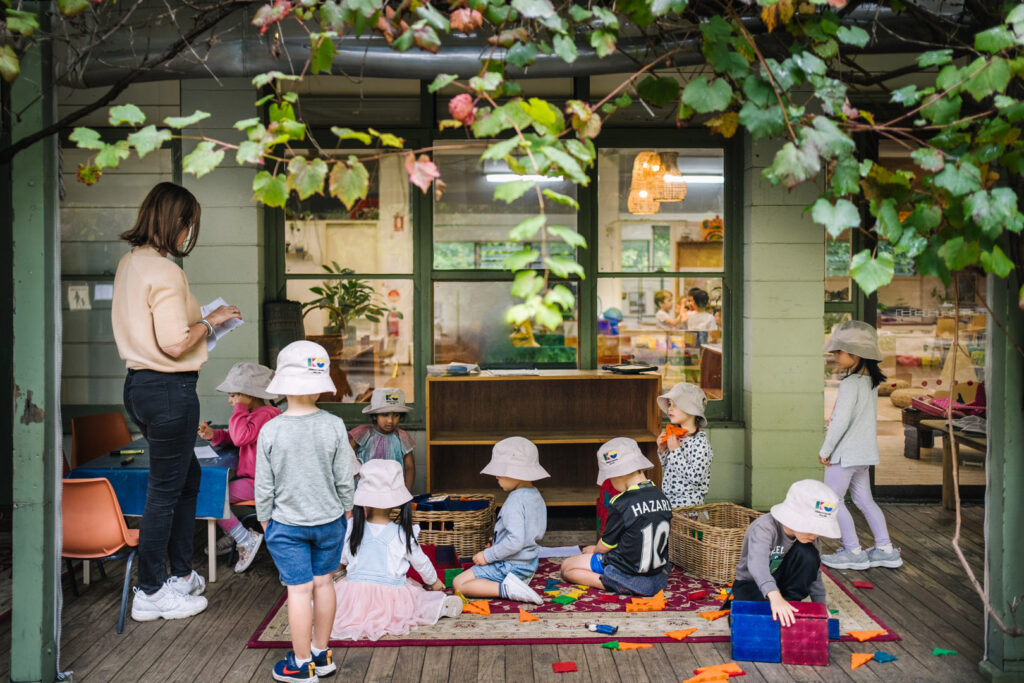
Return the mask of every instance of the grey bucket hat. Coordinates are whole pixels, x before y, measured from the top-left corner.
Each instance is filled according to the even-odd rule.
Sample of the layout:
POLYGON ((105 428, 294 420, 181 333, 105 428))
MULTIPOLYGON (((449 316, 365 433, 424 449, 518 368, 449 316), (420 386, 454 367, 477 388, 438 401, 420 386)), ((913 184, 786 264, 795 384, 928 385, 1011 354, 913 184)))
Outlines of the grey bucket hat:
POLYGON ((408 413, 411 409, 405 404, 404 393, 401 389, 384 387, 374 389, 371 396, 369 405, 363 408, 362 413, 367 414, 396 413, 408 413))
POLYGON ((247 362, 239 362, 232 366, 224 380, 215 388, 219 392, 244 394, 250 396, 267 400, 278 400, 279 396, 266 390, 273 377, 273 371, 269 368, 259 364, 247 362))
POLYGON ((707 402, 707 398, 704 392, 697 386, 686 382, 678 382, 669 391, 657 398, 660 409, 667 415, 671 403, 675 404, 682 412, 695 416, 697 428, 704 428, 708 425, 705 413, 707 402))
POLYGON ((864 322, 855 320, 840 323, 833 328, 832 335, 823 347, 824 352, 844 351, 849 354, 865 359, 881 361, 882 357, 878 344, 877 330, 872 326, 864 322))

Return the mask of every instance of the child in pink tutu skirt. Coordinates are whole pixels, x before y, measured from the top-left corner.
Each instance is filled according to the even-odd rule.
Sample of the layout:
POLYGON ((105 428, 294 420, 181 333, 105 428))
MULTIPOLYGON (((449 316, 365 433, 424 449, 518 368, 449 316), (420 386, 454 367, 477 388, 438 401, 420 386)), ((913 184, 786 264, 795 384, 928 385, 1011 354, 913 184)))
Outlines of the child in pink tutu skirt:
POLYGON ((376 640, 386 635, 401 636, 420 626, 434 624, 442 617, 458 617, 462 611, 462 599, 447 596, 433 566, 415 540, 418 530, 412 523, 412 496, 404 485, 402 465, 393 460, 374 459, 365 463, 360 470, 360 479, 355 492, 353 514, 347 531, 341 563, 347 566, 347 576, 335 583, 337 606, 332 638, 376 640), (429 590, 407 578, 406 574, 411 564, 428 585, 429 590), (397 508, 397 521, 392 521, 397 508))

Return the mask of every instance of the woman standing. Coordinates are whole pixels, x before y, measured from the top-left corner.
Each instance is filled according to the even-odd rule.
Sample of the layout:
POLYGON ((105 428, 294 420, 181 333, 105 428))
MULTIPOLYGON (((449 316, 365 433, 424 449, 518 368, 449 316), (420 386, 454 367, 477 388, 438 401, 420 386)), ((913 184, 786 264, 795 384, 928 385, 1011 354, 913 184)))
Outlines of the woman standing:
POLYGON ((120 259, 115 278, 112 311, 113 331, 120 357, 125 360, 128 371, 124 387, 124 407, 149 443, 150 467, 146 503, 141 522, 138 558, 138 584, 132 606, 132 618, 141 621, 190 617, 206 609, 205 582, 191 567, 196 502, 200 480, 200 467, 194 453, 195 431, 199 422, 199 402, 196 390, 199 368, 207 360, 206 337, 227 320, 242 317, 237 308, 223 305, 202 319, 197 299, 191 294, 184 271, 167 256, 184 257, 194 248, 200 229, 200 205, 194 196, 184 188, 167 181, 156 185, 143 201, 134 228, 120 236, 132 245, 131 251, 120 259), (170 578, 165 566, 170 559, 170 578))

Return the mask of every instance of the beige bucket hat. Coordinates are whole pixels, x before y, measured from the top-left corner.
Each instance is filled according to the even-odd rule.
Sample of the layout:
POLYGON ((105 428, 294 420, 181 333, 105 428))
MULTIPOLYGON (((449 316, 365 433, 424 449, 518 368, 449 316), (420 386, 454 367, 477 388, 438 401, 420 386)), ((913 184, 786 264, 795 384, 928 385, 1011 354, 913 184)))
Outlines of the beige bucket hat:
POLYGON ((700 388, 693 384, 685 382, 678 382, 668 392, 656 398, 660 408, 667 416, 670 403, 674 403, 680 410, 696 417, 696 424, 698 428, 704 428, 708 425, 705 413, 707 402, 707 398, 705 394, 700 388))
POLYGON ((814 534, 830 538, 839 538, 841 534, 837 517, 841 499, 826 483, 817 480, 808 479, 795 482, 791 485, 783 502, 774 505, 770 510, 770 514, 781 524, 796 532, 814 534))
POLYGON ((400 506, 413 499, 405 485, 404 480, 404 471, 402 465, 396 461, 383 459, 372 459, 361 465, 359 473, 359 479, 354 496, 353 503, 357 505, 382 509, 388 509, 400 506))
POLYGON ((645 457, 636 441, 626 437, 617 437, 608 441, 601 446, 597 454, 598 466, 597 484, 601 485, 608 479, 613 477, 627 475, 637 471, 649 469, 654 467, 653 463, 645 457))
POLYGON ((839 351, 843 351, 861 358, 878 361, 883 360, 878 344, 877 330, 872 326, 864 322, 855 320, 840 323, 834 327, 831 336, 822 349, 828 353, 839 351))
POLYGON ((536 445, 524 437, 514 436, 502 440, 494 445, 490 462, 481 470, 481 474, 506 477, 523 481, 534 481, 549 477, 549 473, 539 464, 539 454, 536 445))
POLYGON ((375 388, 372 393, 369 405, 363 408, 362 413, 367 414, 394 413, 407 413, 412 409, 405 404, 404 393, 400 388, 375 388))
POLYGON ((237 393, 267 400, 276 400, 281 397, 266 390, 273 377, 273 371, 269 368, 259 364, 247 362, 239 362, 232 366, 223 382, 216 387, 217 391, 228 393, 237 393))
POLYGON ((267 391, 282 395, 315 395, 327 392, 335 393, 336 389, 330 377, 330 358, 323 346, 307 340, 301 340, 290 343, 279 352, 277 360, 277 369, 273 379, 267 387, 267 391))

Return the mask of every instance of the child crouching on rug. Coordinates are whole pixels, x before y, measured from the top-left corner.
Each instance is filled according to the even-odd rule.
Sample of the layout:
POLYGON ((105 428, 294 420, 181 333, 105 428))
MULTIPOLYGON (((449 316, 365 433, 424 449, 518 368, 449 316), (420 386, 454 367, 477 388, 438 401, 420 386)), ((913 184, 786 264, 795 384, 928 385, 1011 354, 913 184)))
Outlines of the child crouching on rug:
POLYGON ((419 529, 412 524, 412 497, 405 485, 402 465, 394 460, 372 459, 362 465, 354 499, 353 513, 340 563, 347 566, 347 576, 334 584, 337 606, 332 632, 334 638, 376 640, 386 635, 401 636, 420 626, 435 624, 440 617, 458 617, 462 611, 461 598, 444 595, 444 585, 437 577, 436 571, 415 539, 419 529), (428 591, 406 577, 410 564, 430 587, 428 591))
POLYGON ((546 503, 532 482, 550 476, 539 463, 539 454, 535 445, 527 439, 517 436, 504 439, 493 446, 491 461, 480 473, 495 476, 500 487, 509 493, 496 522, 493 543, 472 557, 475 566, 454 577, 453 587, 467 597, 487 597, 542 604, 542 599, 527 583, 536 571, 539 563, 539 543, 546 531, 546 503))
POLYGON ((800 601, 809 596, 813 602, 826 603, 826 593, 821 574, 820 554, 814 543, 819 536, 839 538, 841 534, 837 518, 840 502, 835 492, 823 482, 808 479, 795 482, 791 485, 783 502, 773 506, 768 514, 761 516, 750 524, 744 536, 741 558, 736 568, 732 593, 734 601, 770 601, 773 619, 788 627, 795 622, 795 610, 788 601, 800 601))
POLYGON ((607 442, 598 451, 598 486, 610 479, 614 488, 623 492, 611 499, 604 533, 597 545, 584 548, 582 554, 570 557, 563 561, 560 572, 566 581, 624 594, 651 596, 665 588, 670 568, 667 556, 670 525, 672 513, 670 503, 662 491, 645 477, 644 470, 655 467, 642 453, 636 441, 620 436, 607 442))

